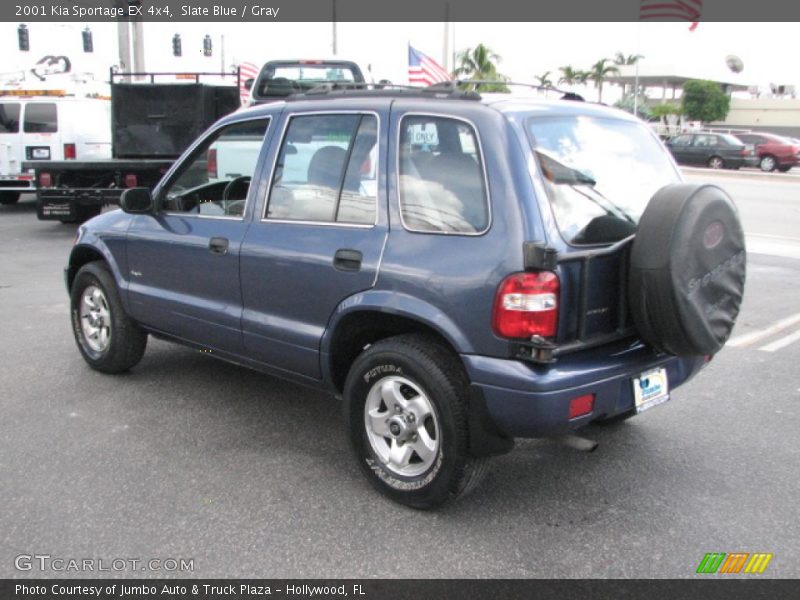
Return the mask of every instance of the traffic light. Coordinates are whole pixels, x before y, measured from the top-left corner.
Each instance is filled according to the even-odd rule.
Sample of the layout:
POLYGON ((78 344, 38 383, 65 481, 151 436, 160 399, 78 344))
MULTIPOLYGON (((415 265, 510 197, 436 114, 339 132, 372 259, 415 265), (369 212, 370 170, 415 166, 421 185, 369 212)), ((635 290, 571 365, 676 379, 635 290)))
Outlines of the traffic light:
POLYGON ((87 26, 82 32, 83 51, 86 53, 93 53, 93 39, 91 30, 87 26))
POLYGON ((206 35, 203 40, 203 55, 206 57, 212 57, 212 40, 210 35, 206 35))
POLYGON ((178 57, 182 56, 181 38, 180 35, 176 33, 173 37, 172 40, 173 51, 173 55, 178 57))
POLYGON ((20 51, 29 51, 30 49, 29 30, 25 24, 20 24, 18 28, 18 42, 20 51))

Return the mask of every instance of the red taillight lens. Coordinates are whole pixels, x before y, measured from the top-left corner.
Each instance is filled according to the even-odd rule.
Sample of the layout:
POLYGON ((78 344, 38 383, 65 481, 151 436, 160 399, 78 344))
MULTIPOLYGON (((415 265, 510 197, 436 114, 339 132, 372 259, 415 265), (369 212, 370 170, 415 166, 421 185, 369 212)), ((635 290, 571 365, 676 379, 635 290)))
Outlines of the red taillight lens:
POLYGON ((126 174, 124 178, 124 184, 126 188, 133 188, 138 187, 138 179, 136 174, 126 174))
POLYGON ((212 148, 208 152, 207 169, 208 167, 208 176, 211 178, 217 178, 218 176, 217 154, 217 150, 212 148))
POLYGON ((64 159, 67 160, 76 159, 76 145, 73 143, 64 144, 63 149, 64 159))
POLYGON ((557 330, 558 312, 559 280, 555 273, 547 271, 532 273, 516 273, 506 278, 500 285, 496 295, 493 313, 493 330, 499 336, 509 338, 529 338, 535 335, 546 337, 555 336, 557 330))
POLYGON ((52 183, 52 178, 50 173, 43 172, 39 174, 39 187, 51 187, 52 183))
POLYGON ((592 412, 595 398, 595 394, 587 394, 571 399, 570 401, 569 408, 569 419, 571 419, 586 415, 592 412))

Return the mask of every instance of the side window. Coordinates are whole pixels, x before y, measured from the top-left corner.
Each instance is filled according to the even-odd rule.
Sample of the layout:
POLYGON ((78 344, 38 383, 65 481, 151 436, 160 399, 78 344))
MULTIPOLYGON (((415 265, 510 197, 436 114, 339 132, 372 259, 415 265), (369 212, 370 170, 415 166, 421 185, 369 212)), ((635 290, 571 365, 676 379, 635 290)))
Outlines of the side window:
POLYGON ((23 130, 27 133, 54 133, 58 131, 57 114, 57 108, 55 103, 29 103, 25 106, 24 117, 24 123, 23 130))
POLYGON ((692 139, 692 135, 681 135, 674 138, 671 142, 672 145, 679 146, 687 146, 691 143, 692 139))
POLYGON ((162 210, 168 212, 223 217, 242 217, 248 192, 269 123, 268 119, 234 124, 222 129, 211 136, 185 161, 177 176, 166 185, 163 196, 162 210))
POLYGON ((469 124, 455 119, 424 116, 407 116, 402 119, 400 136, 399 183, 400 207, 403 222, 407 229, 418 231, 469 234, 483 233, 489 226, 489 209, 481 156, 475 131, 469 124))
POLYGON ((266 219, 345 223, 368 225, 374 224, 376 219, 378 150, 377 146, 378 122, 374 115, 349 114, 329 115, 293 116, 289 123, 274 173, 266 214, 266 219))
POLYGON ((19 133, 20 103, 0 103, 0 134, 5 133, 19 133))

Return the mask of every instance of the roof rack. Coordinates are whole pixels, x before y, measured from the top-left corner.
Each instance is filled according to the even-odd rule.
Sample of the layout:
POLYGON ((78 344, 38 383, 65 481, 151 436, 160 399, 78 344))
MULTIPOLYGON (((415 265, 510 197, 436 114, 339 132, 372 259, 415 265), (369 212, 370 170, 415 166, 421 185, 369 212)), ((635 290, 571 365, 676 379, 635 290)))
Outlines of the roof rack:
POLYGON ((361 95, 372 97, 379 96, 404 97, 433 97, 447 99, 480 100, 482 96, 474 91, 440 87, 436 85, 425 87, 412 86, 387 82, 370 83, 360 82, 324 82, 306 91, 295 93, 287 97, 286 101, 311 99, 322 96, 345 96, 349 97, 361 95))
POLYGON ((562 94, 561 99, 565 100, 584 101, 584 98, 578 94, 551 86, 501 80, 463 79, 446 81, 435 84, 426 89, 450 89, 463 88, 469 86, 473 86, 475 91, 480 91, 480 86, 492 85, 503 86, 522 87, 547 92, 553 92, 562 94))
POLYGON ((286 97, 286 101, 299 100, 305 100, 323 96, 328 97, 362 95, 372 97, 378 96, 401 97, 433 97, 441 99, 456 99, 478 101, 482 99, 479 88, 488 85, 501 85, 522 87, 561 94, 560 100, 584 101, 583 97, 575 93, 548 86, 498 80, 453 80, 441 82, 425 87, 421 87, 385 82, 372 83, 356 82, 325 82, 305 91, 292 94, 286 97))

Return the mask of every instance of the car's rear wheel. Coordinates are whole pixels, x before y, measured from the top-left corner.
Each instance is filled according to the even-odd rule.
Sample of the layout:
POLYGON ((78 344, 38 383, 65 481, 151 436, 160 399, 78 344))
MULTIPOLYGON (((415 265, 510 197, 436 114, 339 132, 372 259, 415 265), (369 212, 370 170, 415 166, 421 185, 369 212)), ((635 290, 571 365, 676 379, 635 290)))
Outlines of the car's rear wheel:
POLYGON ((350 369, 344 389, 344 410, 351 441, 359 464, 372 485, 395 501, 416 508, 432 508, 466 493, 477 484, 484 472, 488 459, 471 457, 468 446, 466 390, 468 383, 463 368, 451 351, 430 337, 413 334, 399 336, 376 342, 359 356, 350 369))
POLYGON ((707 162, 708 167, 714 169, 721 169, 725 167, 724 161, 721 157, 717 156, 711 156, 707 162))
POLYGON ((86 264, 77 273, 71 289, 71 313, 73 332, 81 355, 92 368, 105 373, 119 373, 128 370, 140 361, 146 348, 147 334, 128 318, 124 311, 114 279, 104 263, 98 261, 86 264))
POLYGON ((777 161, 775 157, 771 155, 764 155, 760 160, 759 165, 760 169, 765 172, 769 172, 774 171, 777 167, 777 161))
POLYGON ((5 191, 0 193, 0 205, 12 205, 17 203, 20 197, 20 192, 15 192, 5 191))

